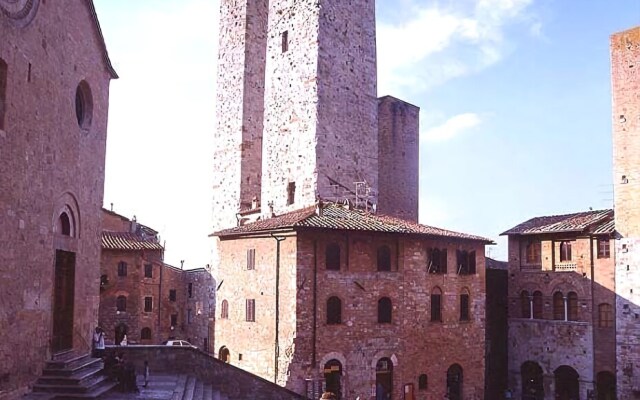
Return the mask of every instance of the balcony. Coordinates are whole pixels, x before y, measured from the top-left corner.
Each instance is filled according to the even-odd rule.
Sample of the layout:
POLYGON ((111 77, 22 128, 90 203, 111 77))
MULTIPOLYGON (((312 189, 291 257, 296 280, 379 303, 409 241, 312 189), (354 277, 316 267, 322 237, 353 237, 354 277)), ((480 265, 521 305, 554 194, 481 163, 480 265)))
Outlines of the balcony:
POLYGON ((577 269, 577 263, 573 262, 559 262, 561 263, 556 263, 554 266, 554 271, 559 272, 575 272, 577 269))

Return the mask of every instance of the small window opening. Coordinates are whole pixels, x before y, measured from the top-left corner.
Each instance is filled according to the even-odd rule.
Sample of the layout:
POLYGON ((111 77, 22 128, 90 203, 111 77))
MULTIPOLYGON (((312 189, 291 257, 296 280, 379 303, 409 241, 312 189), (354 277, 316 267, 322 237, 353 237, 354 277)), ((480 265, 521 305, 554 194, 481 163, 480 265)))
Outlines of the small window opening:
POLYGON ((570 241, 564 241, 560 242, 560 260, 561 262, 570 261, 572 260, 572 251, 571 247, 572 245, 570 241))
POLYGON ((418 389, 421 390, 426 390, 428 387, 428 379, 426 374, 421 374, 418 379, 418 389))
POLYGON ((282 31, 282 53, 284 53, 288 51, 288 31, 284 31, 283 33, 282 31))
POLYGON ((392 323, 392 303, 390 298, 386 297, 382 297, 378 302, 378 323, 392 323))
POLYGON ((331 325, 332 324, 342 324, 341 317, 341 302, 340 298, 334 296, 327 299, 327 324, 331 325))
POLYGON ((255 299, 247 299, 246 302, 246 321, 249 322, 255 322, 255 299))
POLYGON ((429 258, 428 271, 429 273, 440 274, 447 274, 447 249, 442 249, 434 248, 432 249, 428 249, 428 260, 429 258))
POLYGON ((144 270, 145 278, 152 278, 153 274, 153 264, 149 263, 146 263, 144 266, 144 270))
POLYGON ((469 306, 469 295, 465 293, 460 295, 460 321, 469 321, 470 319, 469 306))
POLYGON ((533 312, 533 319, 542 319, 543 317, 543 296, 541 291, 535 291, 533 294, 532 300, 533 308, 532 306, 533 312))
POLYGON ((336 243, 330 243, 326 248, 325 261, 327 271, 328 270, 340 270, 340 246, 336 243))
POLYGON ((442 322, 442 312, 441 308, 442 308, 441 300, 442 296, 441 292, 439 288, 435 288, 431 295, 431 322, 442 322))
POLYGON ((151 338, 151 329, 147 327, 146 327, 141 330, 141 339, 144 340, 150 340, 151 338))
POLYGON ((377 248, 377 271, 391 271, 391 252, 389 246, 383 245, 377 248))
POLYGON ((176 314, 171 314, 170 319, 170 325, 173 327, 177 326, 178 319, 178 315, 176 314))
POLYGON ((457 250, 457 273, 460 275, 471 275, 476 273, 476 255, 475 251, 471 251, 457 250))
POLYGON ((118 275, 119 277, 123 277, 127 276, 127 263, 123 261, 122 261, 118 263, 118 275))
POLYGON ((126 310, 126 297, 124 296, 118 296, 116 300, 116 310, 119 312, 125 312, 126 310))
POLYGON ((572 321, 578 321, 578 297, 576 292, 569 292, 567 298, 567 320, 572 321))
POLYGON ((31 82, 31 78, 32 64, 30 63, 28 63, 28 71, 27 82, 31 82))
POLYGON ((175 302, 177 298, 177 293, 176 289, 170 289, 169 292, 169 299, 171 302, 175 302))
POLYGON ((65 212, 64 212, 60 214, 59 220, 60 234, 64 235, 65 236, 71 236, 71 225, 69 217, 67 213, 65 212))
POLYGON ((93 109, 92 96, 90 88, 86 81, 81 81, 77 86, 75 98, 75 108, 77 120, 79 127, 83 129, 87 129, 91 127, 93 109))
POLYGON ((221 308, 221 319, 228 319, 229 317, 229 309, 228 302, 226 299, 222 301, 221 308))
POLYGON ((623 184, 627 184, 628 183, 628 179, 626 175, 622 175, 621 179, 621 183, 623 184))
POLYGON ((152 312, 153 308, 153 304, 152 297, 145 297, 144 300, 144 311, 147 312, 152 312))
POLYGON ((599 238, 597 242, 598 247, 597 258, 610 258, 610 242, 608 238, 599 238))
POLYGON ((255 268, 255 249, 248 249, 246 259, 247 257, 247 264, 246 269, 249 270, 254 270, 255 268))
POLYGON ((565 320, 565 310, 564 297, 562 292, 555 292, 553 296, 553 320, 565 320))
POLYGON ((290 182, 288 183, 287 192, 287 205, 291 205, 294 204, 295 200, 295 194, 296 186, 295 182, 290 182))
POLYGON ((188 297, 191 298, 193 297, 193 283, 188 283, 188 297))

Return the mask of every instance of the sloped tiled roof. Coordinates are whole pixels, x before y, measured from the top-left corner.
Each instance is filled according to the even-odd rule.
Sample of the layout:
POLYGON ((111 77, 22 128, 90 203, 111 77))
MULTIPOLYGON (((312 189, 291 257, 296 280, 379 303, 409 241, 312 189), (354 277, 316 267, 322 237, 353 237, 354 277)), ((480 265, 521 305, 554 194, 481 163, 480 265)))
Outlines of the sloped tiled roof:
POLYGON ((266 232, 280 229, 307 228, 392 233, 411 234, 481 241, 489 244, 494 242, 490 239, 470 234, 461 233, 425 225, 419 224, 393 217, 375 214, 360 210, 354 210, 338 205, 329 203, 323 205, 322 215, 317 215, 315 205, 278 216, 258 221, 245 225, 223 230, 212 234, 212 236, 224 237, 266 232))
POLYGON ((163 250, 163 248, 157 241, 153 240, 145 239, 141 236, 133 233, 125 232, 121 232, 103 231, 101 240, 102 244, 102 249, 115 250, 163 250))
POLYGON ((578 232, 582 232, 588 229, 595 233, 609 233, 613 232, 613 209, 591 211, 560 215, 536 217, 528 220, 502 233, 501 235, 519 235, 549 233, 578 232))

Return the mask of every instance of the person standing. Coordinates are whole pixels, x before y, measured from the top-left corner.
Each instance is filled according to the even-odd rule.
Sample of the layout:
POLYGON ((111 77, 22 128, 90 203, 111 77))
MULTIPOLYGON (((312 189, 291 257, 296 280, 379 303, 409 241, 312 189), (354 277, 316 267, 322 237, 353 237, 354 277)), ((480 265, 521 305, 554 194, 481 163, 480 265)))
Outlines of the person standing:
POLYGON ((96 327, 94 333, 93 337, 94 355, 95 358, 101 358, 104 356, 105 346, 104 336, 104 332, 101 327, 96 327))

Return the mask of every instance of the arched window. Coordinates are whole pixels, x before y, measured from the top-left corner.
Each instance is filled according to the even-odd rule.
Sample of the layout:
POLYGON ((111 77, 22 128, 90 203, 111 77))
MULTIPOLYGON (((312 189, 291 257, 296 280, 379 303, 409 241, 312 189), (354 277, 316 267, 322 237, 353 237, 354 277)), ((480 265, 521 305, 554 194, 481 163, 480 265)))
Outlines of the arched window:
POLYGON ((7 85, 7 78, 8 66, 4 60, 0 59, 0 130, 5 130, 5 117, 7 109, 6 91, 7 85))
POLYGON ((117 275, 120 277, 128 276, 127 275, 127 263, 123 261, 122 261, 118 263, 118 271, 117 275))
POLYGON ((116 307, 117 311, 121 312, 125 312, 126 310, 126 297, 122 295, 120 296, 118 296, 116 300, 116 307))
POLYGON ((603 303, 598 305, 598 327, 603 328, 610 328, 614 326, 614 322, 613 309, 612 305, 607 303, 603 303))
POLYGON ((68 215, 66 212, 62 212, 59 217, 59 233, 65 236, 71 236, 71 223, 68 215))
POLYGON ((560 260, 561 262, 570 261, 572 260, 571 247, 571 242, 569 241, 563 241, 561 242, 560 243, 560 260))
POLYGON ((340 298, 334 296, 327 299, 327 324, 342 324, 341 317, 341 302, 340 298))
POLYGON ((523 290, 520 294, 521 317, 522 318, 531 318, 531 308, 529 292, 525 290, 523 290))
POLYGON ((219 350, 218 355, 218 359, 226 363, 230 363, 230 353, 229 349, 225 346, 222 346, 219 350))
POLYGON ((228 319, 229 317, 228 301, 226 299, 222 301, 221 306, 221 319, 228 319))
POLYGON ((531 361, 527 361, 521 365, 521 371, 522 393, 525 394, 529 394, 531 400, 544 400, 543 371, 539 364, 531 361))
POLYGON ((80 128, 85 129, 90 128, 92 121, 93 104, 91 90, 87 82, 83 80, 78 85, 76 91, 75 106, 77 121, 80 128))
POLYGON ((533 294, 533 319, 542 319, 543 317, 543 296, 541 291, 535 291, 533 294))
POLYGON ((564 297, 562 292, 555 292, 553 295, 553 320, 565 320, 565 310, 564 297))
POLYGON ((576 292, 569 292, 567 298, 567 319, 570 321, 578 321, 578 297, 576 292))
POLYGON ((326 386, 326 390, 335 394, 337 399, 342 399, 342 387, 341 382, 342 368, 342 364, 337 360, 333 359, 324 364, 324 375, 326 386))
POLYGON ((428 387, 428 379, 426 374, 421 374, 418 379, 418 389, 421 390, 426 390, 428 387))
POLYGON ((378 300, 378 323, 392 323, 392 303, 390 298, 386 297, 383 297, 378 300))
POLYGON ((389 246, 383 245, 377 248, 377 271, 391 271, 391 254, 389 246))
POLYGON ((579 375, 576 370, 569 366, 564 365, 559 367, 554 371, 555 391, 555 399, 576 399, 580 398, 579 381, 579 375))
POLYGON ((147 327, 146 327, 141 330, 141 339, 144 340, 150 340, 151 338, 151 329, 147 327))
POLYGON ((436 287, 432 291, 430 298, 431 302, 431 322, 442 322, 442 293, 440 289, 436 287))
POLYGON ((448 399, 453 400, 462 400, 462 395, 463 373, 462 367, 458 364, 452 364, 447 371, 447 387, 448 399))
POLYGON ((469 321, 470 319, 470 309, 469 311, 470 305, 469 295, 466 291, 465 293, 460 294, 460 321, 469 321))
POLYGON ((325 255, 325 264, 327 270, 340 270, 340 246, 336 243, 331 243, 327 245, 325 255))

